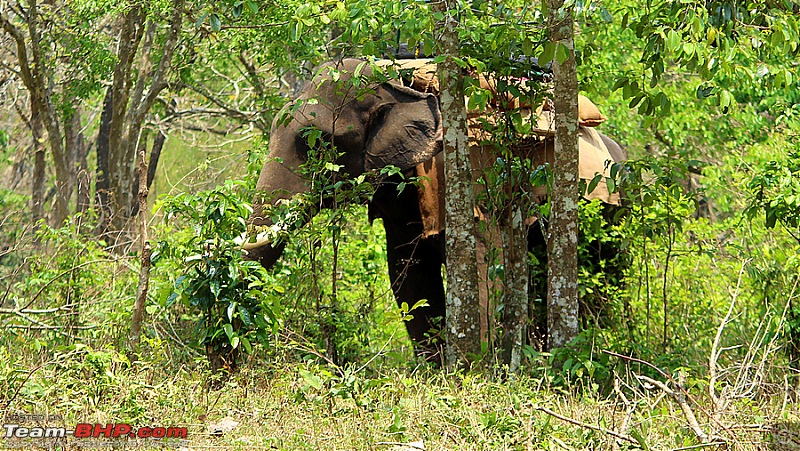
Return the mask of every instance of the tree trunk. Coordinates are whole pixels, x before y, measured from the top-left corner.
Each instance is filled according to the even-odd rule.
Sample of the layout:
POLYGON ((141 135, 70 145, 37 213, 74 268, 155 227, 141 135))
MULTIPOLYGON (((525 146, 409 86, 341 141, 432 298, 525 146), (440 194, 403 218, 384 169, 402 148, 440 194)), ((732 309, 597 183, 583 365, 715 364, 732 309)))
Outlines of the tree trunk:
MULTIPOLYGON (((146 187, 149 191, 153 182, 157 168, 157 166, 166 138, 162 131, 158 131, 153 140, 152 147, 150 151, 150 156, 146 171, 146 187)), ((140 140, 141 142, 139 152, 146 152, 147 143, 144 132, 140 140)), ((140 210, 140 204, 138 203, 133 206, 132 214, 137 215, 140 210)), ((137 170, 136 181, 137 186, 140 186, 140 178, 141 174, 137 170)))
POLYGON ((140 236, 141 245, 139 282, 135 301, 132 312, 128 354, 129 360, 135 361, 138 353, 141 334, 142 324, 144 317, 149 284, 150 263, 152 251, 148 236, 148 218, 147 199, 148 195, 146 153, 143 145, 139 153, 139 161, 138 165, 139 183, 138 196, 140 236))
POLYGON ((147 174, 147 187, 150 189, 155 176, 162 150, 166 140, 166 134, 162 131, 159 130, 155 136, 149 159, 147 174))
POLYGON ((138 181, 136 174, 136 157, 145 119, 160 92, 167 87, 166 79, 178 41, 184 12, 184 0, 174 0, 168 29, 165 36, 156 36, 159 29, 140 7, 132 7, 124 17, 119 28, 119 44, 111 88, 113 101, 109 110, 107 169, 104 175, 108 184, 106 204, 110 213, 108 221, 113 231, 124 231, 137 208, 136 197, 138 181), (139 64, 134 64, 138 54, 139 64))
MULTIPOLYGON (((525 224, 523 211, 520 200, 526 198, 510 193, 514 200, 502 227, 504 251, 505 297, 502 320, 503 337, 502 344, 502 361, 508 365, 509 373, 515 373, 519 368, 522 361, 522 348, 525 343, 525 334, 528 317, 528 285, 529 273, 527 241, 527 228, 525 224)), ((512 189, 521 189, 521 187, 512 187, 512 189)))
POLYGON ((478 357, 481 350, 479 292, 473 217, 474 199, 464 96, 463 73, 452 57, 459 57, 459 44, 457 32, 457 22, 454 17, 455 11, 448 11, 444 1, 432 3, 433 10, 444 14, 444 20, 436 27, 441 30, 440 45, 441 53, 447 56, 444 62, 438 65, 438 73, 440 81, 443 137, 446 185, 445 201, 447 281, 446 306, 446 325, 445 336, 447 344, 445 354, 446 365, 451 368, 464 364, 478 357))
POLYGON ((552 349, 564 346, 577 336, 579 327, 579 305, 577 279, 578 211, 579 198, 578 181, 578 136, 577 93, 578 89, 574 51, 572 6, 563 7, 564 0, 548 0, 549 6, 548 24, 551 41, 557 44, 553 66, 554 77, 555 139, 553 174, 553 185, 548 240, 548 289, 547 296, 548 318, 548 348, 552 349), (566 48, 567 57, 561 61, 562 56, 566 48))
POLYGON ((49 70, 47 48, 42 46, 44 42, 40 33, 41 24, 37 2, 32 0, 27 7, 26 14, 17 18, 24 24, 24 28, 19 28, 5 16, 6 11, 0 12, 0 25, 5 33, 13 39, 16 45, 16 55, 20 76, 30 97, 31 111, 31 126, 34 137, 35 169, 35 178, 33 186, 32 209, 35 217, 42 217, 44 200, 43 191, 44 160, 42 150, 45 139, 49 143, 54 165, 56 177, 55 183, 56 195, 55 209, 52 214, 52 223, 58 227, 68 215, 69 201, 74 183, 74 166, 70 165, 65 150, 59 112, 53 100, 53 87, 55 83, 49 70), (42 132, 46 130, 46 138, 42 132))
POLYGON ((108 163, 110 140, 111 114, 113 106, 113 87, 109 86, 107 89, 100 118, 100 122, 95 145, 96 148, 97 160, 95 190, 95 197, 96 211, 98 216, 97 227, 95 231, 95 235, 100 236, 109 230, 110 223, 111 209, 109 191, 110 187, 108 179, 109 167, 108 163))
POLYGON ((44 218, 44 197, 46 172, 45 149, 43 145, 42 128, 41 120, 38 112, 38 108, 32 103, 31 108, 32 112, 31 119, 31 126, 34 156, 31 205, 32 211, 32 219, 34 224, 38 224, 39 221, 44 218))

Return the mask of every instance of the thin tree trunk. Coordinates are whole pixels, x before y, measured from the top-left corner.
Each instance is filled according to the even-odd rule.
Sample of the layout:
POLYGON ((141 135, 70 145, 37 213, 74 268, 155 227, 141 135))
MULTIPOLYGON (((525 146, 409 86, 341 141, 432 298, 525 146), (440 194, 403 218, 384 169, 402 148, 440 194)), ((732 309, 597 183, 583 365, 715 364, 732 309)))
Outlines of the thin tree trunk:
POLYGON ((37 103, 43 124, 46 131, 55 170, 55 180, 56 196, 55 207, 52 213, 52 224, 59 227, 69 214, 69 202, 71 195, 71 189, 74 185, 74 171, 68 160, 68 156, 65 151, 64 137, 56 108, 51 97, 53 89, 53 80, 47 72, 48 68, 44 51, 41 45, 43 41, 40 33, 38 7, 36 0, 31 0, 26 18, 28 30, 30 35, 30 48, 31 62, 25 60, 24 64, 29 67, 32 86, 27 86, 33 102, 37 103))
POLYGON ((32 210, 32 217, 34 224, 38 224, 39 221, 44 218, 44 196, 46 171, 45 150, 42 140, 42 126, 37 107, 32 103, 31 107, 32 109, 31 123, 34 157, 31 206, 32 210))
POLYGON ((160 129, 155 136, 149 159, 147 174, 147 185, 148 189, 152 187, 152 183, 155 177, 156 172, 161 153, 166 140, 166 135, 160 129))
POLYGON ((52 217, 52 224, 60 225, 67 216, 71 189, 74 185, 74 168, 68 164, 64 150, 63 137, 57 109, 52 100, 53 81, 48 73, 48 67, 40 33, 40 20, 38 6, 36 0, 31 0, 22 18, 27 35, 7 18, 4 10, 0 15, 0 25, 5 33, 13 39, 16 45, 16 55, 20 75, 30 97, 31 111, 31 125, 34 136, 35 170, 35 177, 32 196, 32 209, 35 217, 43 217, 44 196, 40 196, 43 192, 44 158, 39 149, 43 148, 45 137, 43 131, 46 130, 55 170, 56 201, 52 217))
POLYGON ((84 142, 79 151, 77 162, 78 173, 77 174, 77 190, 76 211, 84 216, 88 212, 91 207, 91 179, 88 168, 87 158, 90 146, 84 142))
POLYGON ((550 40, 557 44, 553 66, 555 84, 553 97, 556 115, 555 120, 555 140, 553 174, 553 185, 548 242, 548 291, 547 295, 548 317, 548 348, 552 349, 564 346, 577 336, 579 328, 579 305, 577 279, 578 211, 578 155, 577 80, 574 48, 572 7, 564 7, 564 0, 549 0, 549 25, 550 40), (559 55, 563 55, 563 49, 559 50, 562 45, 568 50, 566 59, 559 61, 559 55))
POLYGON ((97 165, 96 170, 95 195, 96 211, 98 215, 97 228, 94 235, 99 236, 105 233, 109 228, 112 211, 110 203, 109 166, 108 162, 109 156, 110 138, 111 120, 113 105, 113 87, 109 86, 106 91, 101 114, 99 127, 96 140, 97 165))
POLYGON ((447 2, 441 1, 432 4, 433 10, 444 14, 444 19, 437 27, 441 32, 440 39, 441 53, 448 56, 438 67, 441 93, 440 98, 442 117, 446 186, 445 202, 447 231, 446 238, 447 282, 446 305, 446 340, 445 363, 451 368, 464 364, 479 356, 481 349, 480 318, 478 276, 476 261, 476 245, 473 214, 474 200, 464 97, 464 84, 462 71, 453 58, 459 56, 459 44, 457 32, 457 22, 454 17, 455 11, 448 11, 447 2))
MULTIPOLYGON (((75 172, 71 190, 76 191, 76 196, 75 211, 83 215, 88 211, 91 205, 90 180, 87 161, 88 147, 86 140, 81 130, 82 125, 81 120, 80 110, 76 108, 74 115, 65 134, 69 158, 71 165, 75 172)), ((81 221, 86 220, 82 216, 81 221)))
MULTIPOLYGON (((525 343, 525 333, 528 316, 528 286, 529 272, 527 242, 527 229, 519 197, 515 197, 514 205, 509 209, 509 217, 505 220, 502 228, 504 248, 505 300, 502 319, 503 338, 502 343, 502 360, 507 365, 510 373, 516 372, 520 367, 522 360, 522 348, 525 343)), ((512 187, 519 190, 521 187, 512 187)))
POLYGON ((148 220, 147 199, 148 195, 146 153, 143 145, 139 152, 139 161, 138 165, 139 183, 138 198, 140 238, 141 244, 139 283, 135 302, 132 310, 129 343, 128 356, 131 361, 135 361, 139 346, 143 321, 144 317, 149 284, 150 262, 152 251, 148 236, 148 220))

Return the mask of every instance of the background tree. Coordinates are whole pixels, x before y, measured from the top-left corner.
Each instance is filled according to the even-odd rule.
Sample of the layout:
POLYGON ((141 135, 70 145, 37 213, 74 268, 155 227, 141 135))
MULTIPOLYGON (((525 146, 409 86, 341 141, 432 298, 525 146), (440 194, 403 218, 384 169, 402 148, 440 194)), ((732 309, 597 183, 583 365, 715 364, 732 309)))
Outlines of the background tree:
MULTIPOLYGON (((59 225, 67 218, 72 198, 78 185, 78 170, 85 176, 88 148, 83 135, 82 100, 89 98, 99 88, 101 79, 108 67, 110 58, 96 32, 89 24, 100 17, 96 10, 75 10, 71 4, 56 2, 43 5, 34 0, 26 4, 15 2, 0 12, 0 24, 13 43, 13 47, 8 49, 17 66, 5 66, 19 78, 26 89, 29 106, 17 108, 31 132, 34 156, 31 207, 35 221, 42 217, 45 198, 45 148, 49 151, 55 175, 55 198, 51 223, 59 225)), ((87 208, 88 181, 83 175, 80 180, 82 197, 77 202, 83 209, 87 208)))
MULTIPOLYGON (((100 214, 99 225, 101 232, 110 227, 114 231, 126 230, 127 222, 137 209, 138 178, 136 170, 138 149, 147 142, 143 133, 146 118, 161 92, 167 87, 173 58, 183 23, 186 3, 182 0, 175 0, 162 8, 150 10, 141 4, 131 4, 115 23, 117 49, 111 84, 107 87, 97 139, 97 209, 100 214), (161 31, 162 19, 166 24, 165 31, 161 31)), ((158 133, 154 142, 150 162, 151 167, 157 165, 160 149, 163 144, 163 135, 158 133)))

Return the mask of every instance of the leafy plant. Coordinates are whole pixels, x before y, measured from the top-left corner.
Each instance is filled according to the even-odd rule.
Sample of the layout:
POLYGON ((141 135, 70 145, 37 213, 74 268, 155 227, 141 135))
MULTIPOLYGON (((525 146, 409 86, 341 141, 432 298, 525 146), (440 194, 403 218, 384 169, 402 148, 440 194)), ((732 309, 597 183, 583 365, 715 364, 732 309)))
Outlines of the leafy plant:
MULTIPOLYGON (((753 176, 748 185, 751 192, 752 201, 745 211, 745 215, 752 219, 764 213, 766 227, 773 228, 779 224, 800 244, 800 152, 792 150, 782 159, 775 159, 765 162, 753 176)), ((787 257, 782 264, 769 268, 763 279, 763 291, 767 298, 776 287, 779 292, 782 285, 787 286, 795 285, 798 277, 796 268, 800 267, 800 258, 795 254, 787 257)), ((796 367, 800 366, 800 308, 793 301, 794 288, 789 294, 785 331, 789 344, 787 348, 792 364, 796 367)))
POLYGON ((168 308, 179 300, 190 310, 201 314, 197 326, 199 343, 204 346, 213 371, 234 369, 239 350, 243 348, 248 353, 252 352, 253 336, 265 341, 267 333, 276 322, 274 314, 264 301, 263 286, 267 277, 266 272, 258 262, 244 260, 239 239, 247 231, 246 219, 253 210, 243 199, 251 194, 240 182, 229 181, 222 187, 192 195, 184 193, 161 201, 167 223, 179 218, 192 232, 179 241, 161 240, 152 258, 156 265, 164 259, 171 259, 181 267, 182 274, 175 279, 172 291, 163 302, 163 307, 168 308))
POLYGON ((748 186, 753 196, 753 203, 744 212, 751 218, 758 216, 763 212, 765 216, 765 220, 767 228, 774 228, 779 222, 800 244, 800 152, 795 150, 789 152, 785 159, 768 161, 757 172, 753 177, 748 186))

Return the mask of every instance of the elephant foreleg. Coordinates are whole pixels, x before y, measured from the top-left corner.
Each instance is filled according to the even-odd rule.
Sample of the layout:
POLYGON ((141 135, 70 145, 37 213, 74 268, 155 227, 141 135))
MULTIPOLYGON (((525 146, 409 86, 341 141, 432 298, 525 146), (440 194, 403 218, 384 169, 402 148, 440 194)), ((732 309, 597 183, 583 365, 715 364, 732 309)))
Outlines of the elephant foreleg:
POLYGON ((387 226, 387 256, 391 285, 399 307, 405 303, 410 308, 423 299, 427 301, 427 305, 410 311, 410 316, 405 323, 409 335, 414 344, 417 354, 432 362, 441 363, 441 346, 443 342, 438 331, 444 326, 445 314, 445 295, 441 271, 443 262, 436 242, 438 237, 420 239, 413 242, 399 242, 397 233, 387 226))

